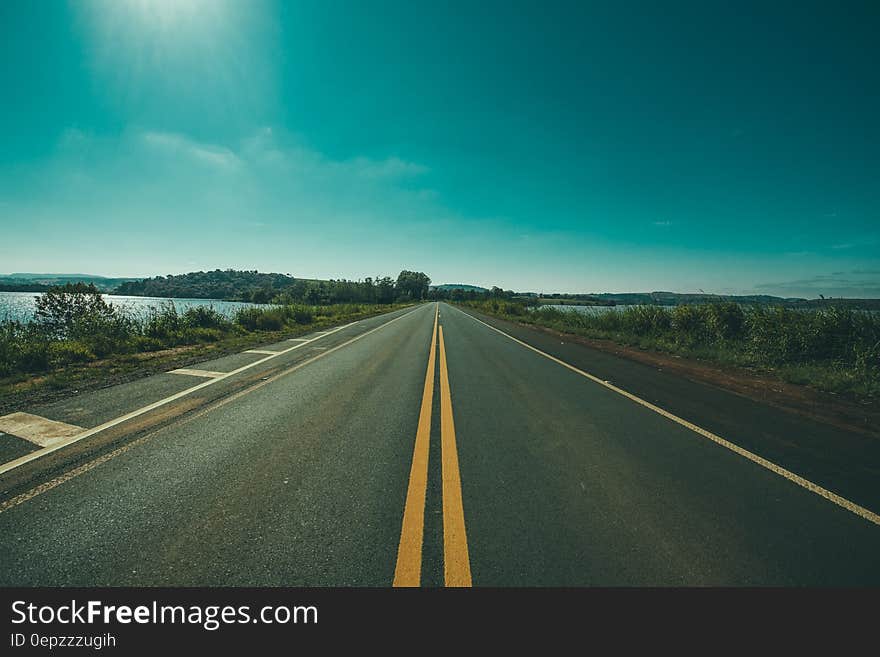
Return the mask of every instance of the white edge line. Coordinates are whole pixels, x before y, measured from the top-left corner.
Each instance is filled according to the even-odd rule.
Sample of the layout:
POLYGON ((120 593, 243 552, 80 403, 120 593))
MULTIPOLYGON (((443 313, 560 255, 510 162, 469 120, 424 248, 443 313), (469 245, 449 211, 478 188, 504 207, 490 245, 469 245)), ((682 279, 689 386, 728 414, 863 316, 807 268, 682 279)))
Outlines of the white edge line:
POLYGON ((747 459, 848 511, 876 525, 880 525, 880 515, 824 488, 774 463, 680 417, 607 382, 520 340, 509 334, 469 314, 459 310, 463 314, 519 344, 551 360, 588 379, 639 404, 747 459))
MULTIPOLYGON (((274 355, 265 357, 215 378, 210 379, 204 382, 114 419, 75 435, 49 447, 40 449, 13 460, 0 465, 0 476, 21 466, 122 423, 188 395, 196 391, 215 384, 232 376, 313 342, 350 326, 350 325, 337 327, 313 338, 278 352, 274 355)), ((358 337, 364 336, 410 314, 411 310, 388 321, 358 337)))

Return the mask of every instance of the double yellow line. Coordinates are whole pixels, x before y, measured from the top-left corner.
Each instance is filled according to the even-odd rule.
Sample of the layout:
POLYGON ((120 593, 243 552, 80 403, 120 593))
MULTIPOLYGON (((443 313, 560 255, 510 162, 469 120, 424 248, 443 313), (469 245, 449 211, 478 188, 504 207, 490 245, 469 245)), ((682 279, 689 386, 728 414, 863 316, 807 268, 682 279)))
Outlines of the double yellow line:
MULTIPOLYGON (((439 303, 435 313, 433 330, 413 455, 393 586, 398 587, 418 587, 421 581, 422 553, 432 411, 439 318, 439 303)), ((443 328, 439 325, 441 448, 444 554, 444 580, 447 587, 470 587, 472 583, 463 508, 461 485, 443 328)))

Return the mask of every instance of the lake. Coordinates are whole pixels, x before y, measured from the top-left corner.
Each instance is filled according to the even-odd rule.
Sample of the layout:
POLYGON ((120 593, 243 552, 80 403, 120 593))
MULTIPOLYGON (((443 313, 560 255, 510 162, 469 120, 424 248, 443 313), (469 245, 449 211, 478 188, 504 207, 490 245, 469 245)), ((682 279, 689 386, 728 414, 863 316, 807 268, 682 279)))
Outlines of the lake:
POLYGON ((586 314, 601 314, 613 310, 619 311, 637 307, 636 305, 599 306, 586 306, 570 304, 563 305, 559 304, 548 304, 540 306, 540 308, 552 308, 557 310, 578 312, 586 314))
MULTIPOLYGON (((227 317, 231 317, 238 309, 256 305, 251 303, 226 301, 210 299, 161 298, 153 297, 123 296, 104 294, 103 298, 128 316, 135 317, 142 317, 147 315, 151 308, 158 308, 169 303, 173 304, 180 313, 192 307, 208 306, 227 317)), ((36 292, 12 292, 0 291, 0 320, 7 319, 25 322, 32 319, 35 309, 35 298, 40 294, 36 292)))

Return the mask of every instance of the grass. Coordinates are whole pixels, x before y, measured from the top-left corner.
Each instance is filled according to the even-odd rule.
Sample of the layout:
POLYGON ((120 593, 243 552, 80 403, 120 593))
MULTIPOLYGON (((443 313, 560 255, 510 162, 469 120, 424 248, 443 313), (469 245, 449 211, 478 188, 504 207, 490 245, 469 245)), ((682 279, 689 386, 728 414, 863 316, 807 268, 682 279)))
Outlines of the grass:
POLYGON ((209 307, 196 307, 180 313, 169 303, 141 317, 127 317, 105 308, 71 317, 60 312, 65 322, 33 322, 0 321, 0 396, 11 404, 10 398, 70 389, 93 387, 186 365, 246 349, 257 345, 303 334, 320 328, 385 313, 403 306, 399 305, 341 304, 326 306, 289 305, 258 308, 243 308, 230 318, 209 307))
POLYGON ((880 315, 844 308, 797 309, 763 306, 743 306, 733 303, 682 305, 674 307, 644 306, 598 312, 582 312, 549 308, 530 309, 519 303, 497 300, 466 302, 472 307, 492 315, 590 338, 610 340, 623 345, 771 374, 787 382, 801 384, 871 403, 880 401, 880 315))

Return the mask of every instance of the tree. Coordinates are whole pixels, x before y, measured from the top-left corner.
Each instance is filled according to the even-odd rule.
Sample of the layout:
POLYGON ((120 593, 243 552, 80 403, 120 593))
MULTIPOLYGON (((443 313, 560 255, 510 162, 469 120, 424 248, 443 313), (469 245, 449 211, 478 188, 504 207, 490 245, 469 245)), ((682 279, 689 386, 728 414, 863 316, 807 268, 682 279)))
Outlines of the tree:
POLYGON ((251 302, 258 304, 268 304, 272 299, 274 295, 273 291, 267 287, 251 291, 251 302))
POLYGON ((94 284, 69 283, 64 285, 52 287, 36 299, 35 321, 49 335, 56 338, 67 339, 86 335, 100 325, 107 325, 117 318, 114 307, 105 301, 94 284))
POLYGON ((379 304, 390 304, 394 302, 395 288, 394 280, 389 277, 378 277, 375 279, 376 295, 376 299, 379 304))
POLYGON ((431 280, 427 275, 422 272, 417 272, 405 270, 400 272, 395 286, 398 297, 408 298, 415 300, 422 300, 426 297, 431 280))
POLYGON ((319 286, 315 284, 310 284, 306 290, 304 298, 307 303, 311 305, 317 305, 320 303, 322 295, 321 294, 321 290, 319 286))

